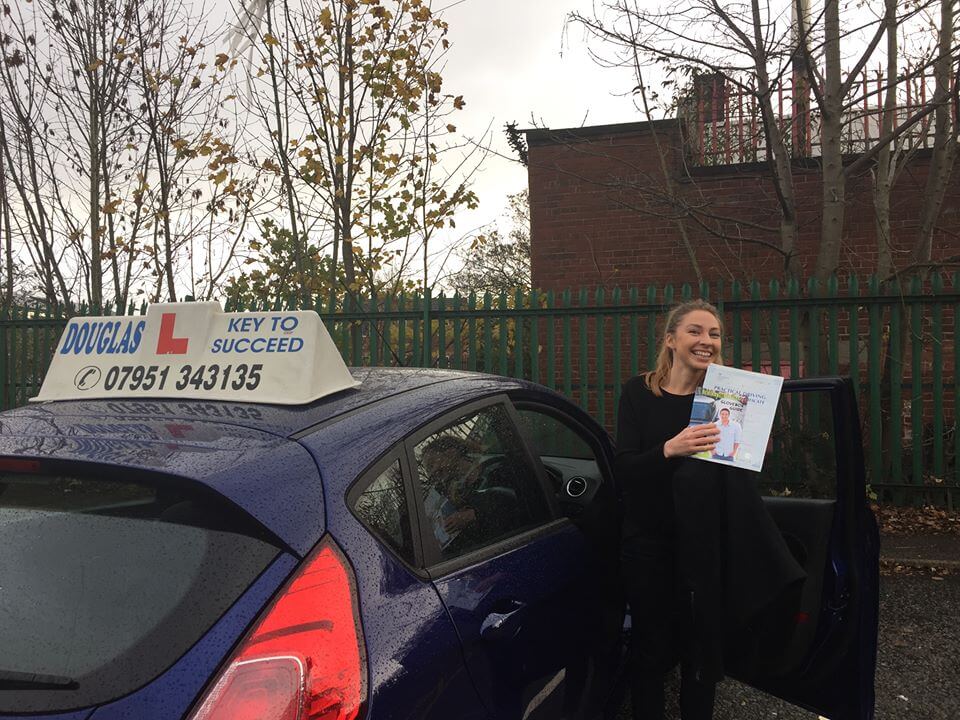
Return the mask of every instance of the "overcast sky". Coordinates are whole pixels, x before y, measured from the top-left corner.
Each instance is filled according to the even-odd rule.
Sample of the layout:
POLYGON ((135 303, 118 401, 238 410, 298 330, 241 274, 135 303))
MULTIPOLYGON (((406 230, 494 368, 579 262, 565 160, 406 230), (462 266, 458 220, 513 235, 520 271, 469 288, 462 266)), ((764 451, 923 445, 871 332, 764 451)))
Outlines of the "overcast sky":
MULTIPOLYGON (((491 124, 493 149, 511 157, 502 129, 505 122, 517 122, 521 128, 531 127, 531 116, 540 124, 555 128, 637 121, 642 119, 625 93, 632 87, 629 72, 599 67, 590 57, 582 29, 574 25, 564 30, 565 17, 572 10, 590 13, 591 0, 434 0, 434 10, 442 10, 448 25, 451 45, 444 74, 444 91, 463 95, 468 105, 454 117, 458 129, 471 138, 480 138, 485 128, 491 124)), ((458 220, 458 230, 463 231, 498 219, 506 206, 506 196, 527 188, 526 169, 517 162, 490 155, 473 185, 480 199, 480 209, 458 220)))

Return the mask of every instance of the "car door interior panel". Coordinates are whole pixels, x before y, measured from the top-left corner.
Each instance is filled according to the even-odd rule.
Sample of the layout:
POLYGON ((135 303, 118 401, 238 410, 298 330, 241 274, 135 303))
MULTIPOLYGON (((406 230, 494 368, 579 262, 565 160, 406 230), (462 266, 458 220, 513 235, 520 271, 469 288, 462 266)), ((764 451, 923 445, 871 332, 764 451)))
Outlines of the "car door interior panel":
POLYGON ((787 652, 778 652, 774 657, 765 659, 765 673, 773 677, 798 668, 807 655, 814 641, 820 613, 824 574, 827 566, 829 543, 836 504, 834 500, 769 497, 764 499, 766 506, 781 532, 794 557, 807 573, 796 608, 790 616, 783 619, 791 626, 782 630, 790 636, 787 652))
POLYGON ((799 591, 752 631, 759 637, 760 652, 729 669, 732 677, 834 720, 869 720, 873 718, 877 628, 878 538, 876 524, 867 504, 862 444, 856 397, 848 378, 813 378, 785 381, 771 443, 776 452, 768 453, 759 481, 765 504, 793 555, 808 575, 799 591))

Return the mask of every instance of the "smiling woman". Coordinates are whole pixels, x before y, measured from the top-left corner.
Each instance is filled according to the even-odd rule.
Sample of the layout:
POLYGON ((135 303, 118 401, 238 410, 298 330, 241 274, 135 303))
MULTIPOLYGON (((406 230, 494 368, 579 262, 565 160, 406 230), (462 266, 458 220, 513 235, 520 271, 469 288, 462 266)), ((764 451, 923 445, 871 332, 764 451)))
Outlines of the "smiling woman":
MULTIPOLYGON (((664 718, 664 676, 679 660, 682 670, 680 701, 683 720, 706 720, 712 717, 715 685, 725 675, 721 641, 728 627, 723 603, 740 592, 753 594, 763 602, 803 579, 803 571, 793 563, 772 563, 770 575, 751 581, 751 587, 725 587, 723 571, 727 557, 731 508, 762 508, 762 504, 746 502, 728 487, 730 478, 724 472, 687 459, 700 452, 714 452, 722 436, 716 425, 694 407, 695 393, 711 363, 721 364, 722 324, 717 308, 700 299, 677 306, 668 316, 656 366, 652 371, 626 382, 618 411, 616 469, 623 495, 624 513, 621 559, 623 578, 633 620, 631 642, 631 684, 635 718, 664 718)), ((783 544, 779 537, 762 538, 774 550, 783 544)), ((756 517, 749 518, 750 525, 764 526, 756 517)), ((739 483, 736 487, 753 487, 752 483, 739 483)))
POLYGON ((618 411, 617 440, 617 471, 625 502, 621 557, 624 581, 633 619, 631 643, 631 686, 635 718, 663 718, 665 673, 682 658, 681 703, 685 720, 712 717, 715 672, 706 672, 688 641, 691 622, 681 622, 678 629, 672 621, 680 594, 676 568, 673 478, 684 457, 713 448, 718 438, 715 425, 709 422, 688 427, 695 393, 710 363, 720 361, 722 328, 718 311, 706 301, 696 300, 677 306, 668 316, 655 370, 626 382, 618 411))

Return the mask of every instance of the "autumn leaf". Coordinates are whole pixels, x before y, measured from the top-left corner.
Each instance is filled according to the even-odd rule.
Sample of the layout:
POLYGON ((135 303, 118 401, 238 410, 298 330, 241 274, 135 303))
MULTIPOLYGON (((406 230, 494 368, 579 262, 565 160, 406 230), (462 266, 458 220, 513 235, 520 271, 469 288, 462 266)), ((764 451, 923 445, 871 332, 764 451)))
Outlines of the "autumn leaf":
POLYGON ((215 184, 221 184, 227 179, 228 173, 227 169, 223 169, 211 177, 215 184))
POLYGON ((333 20, 330 8, 324 7, 320 13, 319 20, 325 32, 330 32, 333 27, 333 20))
POLYGON ((454 105, 455 109, 460 110, 464 108, 465 102, 462 95, 454 97, 454 105))
POLYGON ((112 214, 116 212, 119 207, 121 203, 121 199, 115 199, 104 205, 101 209, 104 214, 112 214))
POLYGON ((264 43, 269 46, 279 46, 280 44, 279 40, 271 34, 267 33, 264 37, 264 43))
POLYGON ((190 88, 193 89, 200 87, 201 83, 199 77, 194 77, 191 83, 190 88))
POLYGON ((220 68, 224 66, 229 59, 228 55, 224 53, 218 53, 215 60, 215 65, 220 68))
POLYGON ((456 126, 452 124, 447 124, 446 128, 448 132, 452 133, 456 131, 456 126))
POLYGON ((89 72, 94 72, 100 68, 103 64, 103 60, 97 59, 87 65, 86 70, 89 72))

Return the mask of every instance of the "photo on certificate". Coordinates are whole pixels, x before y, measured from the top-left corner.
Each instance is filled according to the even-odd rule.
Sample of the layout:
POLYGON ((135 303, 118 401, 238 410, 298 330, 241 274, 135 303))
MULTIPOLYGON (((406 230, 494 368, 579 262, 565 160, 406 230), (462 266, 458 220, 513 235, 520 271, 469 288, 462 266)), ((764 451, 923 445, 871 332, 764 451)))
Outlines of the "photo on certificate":
POLYGON ((689 426, 715 423, 719 433, 718 441, 712 452, 698 453, 692 457, 708 461, 732 465, 757 472, 761 471, 783 382, 782 377, 752 372, 713 364, 708 368, 702 387, 698 388, 693 403, 689 426))

